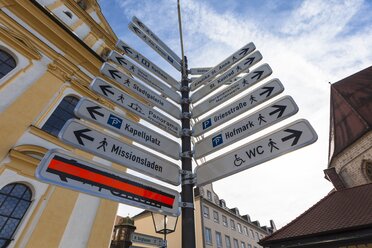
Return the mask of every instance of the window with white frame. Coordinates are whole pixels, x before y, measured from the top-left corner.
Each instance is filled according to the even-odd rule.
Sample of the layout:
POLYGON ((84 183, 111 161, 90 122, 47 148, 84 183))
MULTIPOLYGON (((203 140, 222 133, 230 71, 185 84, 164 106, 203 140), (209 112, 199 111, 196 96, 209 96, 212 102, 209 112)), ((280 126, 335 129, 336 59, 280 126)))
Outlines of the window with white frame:
POLYGON ((228 227, 228 223, 227 218, 226 216, 222 215, 222 218, 223 226, 228 227))
POLYGON ((205 218, 209 218, 209 208, 207 206, 203 206, 203 214, 205 218))
POLYGON ((231 242, 230 237, 226 235, 225 238, 226 248, 231 248, 231 242))
POLYGON ((211 229, 206 227, 205 230, 205 240, 206 244, 207 244, 211 245, 212 243, 212 234, 211 229))
POLYGON ((235 224, 234 220, 230 219, 230 225, 232 230, 233 230, 237 229, 235 228, 235 224))
POLYGON ((246 248, 246 246, 244 242, 242 240, 241 242, 241 248, 246 248))
POLYGON ((244 225, 243 230, 244 235, 248 236, 248 230, 246 226, 245 227, 244 225))
POLYGON ((219 213, 217 211, 213 210, 213 218, 215 222, 219 223, 219 213))
POLYGON ((222 248, 222 237, 220 232, 216 232, 216 244, 218 248, 222 248))
POLYGON ((233 240, 234 248, 239 248, 239 244, 237 239, 235 239, 233 240))
POLYGON ((242 233, 242 227, 240 223, 238 223, 237 226, 238 232, 241 233, 242 233))
POLYGON ((211 191, 207 190, 207 198, 212 201, 212 195, 211 191))
POLYGON ((5 51, 1 49, 0 50, 0 79, 2 78, 16 67, 17 65, 16 61, 12 55, 5 51))

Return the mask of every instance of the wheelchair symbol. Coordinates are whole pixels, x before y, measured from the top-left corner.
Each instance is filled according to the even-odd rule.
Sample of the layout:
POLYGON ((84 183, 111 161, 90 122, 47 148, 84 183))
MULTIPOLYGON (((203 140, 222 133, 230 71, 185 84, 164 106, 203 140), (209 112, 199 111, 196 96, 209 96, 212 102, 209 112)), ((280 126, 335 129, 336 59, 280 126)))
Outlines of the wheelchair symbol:
POLYGON ((234 165, 238 167, 242 165, 244 163, 246 163, 244 162, 246 161, 241 158, 236 155, 238 154, 235 154, 235 156, 234 165))

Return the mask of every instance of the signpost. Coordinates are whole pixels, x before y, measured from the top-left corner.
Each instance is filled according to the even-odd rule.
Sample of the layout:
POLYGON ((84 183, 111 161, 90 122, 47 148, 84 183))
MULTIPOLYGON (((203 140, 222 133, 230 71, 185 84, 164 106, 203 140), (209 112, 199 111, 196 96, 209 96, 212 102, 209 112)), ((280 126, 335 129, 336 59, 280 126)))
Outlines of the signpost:
POLYGON ((133 32, 148 45, 154 50, 169 63, 176 69, 179 71, 181 71, 181 67, 180 63, 175 60, 160 46, 156 43, 148 36, 135 25, 132 23, 131 22, 128 26, 129 29, 133 32))
POLYGON ((197 136, 201 135, 208 131, 209 131, 247 111, 263 103, 284 91, 284 87, 278 79, 274 79, 265 84, 259 88, 251 92, 249 92, 232 103, 216 111, 212 114, 198 121, 194 125, 194 135, 197 136))
POLYGON ((76 116, 99 125, 123 136, 171 157, 177 160, 179 159, 180 145, 176 142, 166 137, 155 132, 151 129, 144 126, 103 106, 83 97, 76 106, 74 111, 76 116))
POLYGON ((132 22, 136 25, 144 32, 154 41, 160 46, 168 53, 170 54, 172 58, 176 60, 181 66, 182 62, 182 59, 177 56, 174 51, 169 48, 159 37, 155 34, 142 22, 136 17, 135 16, 132 18, 132 22))
POLYGON ((235 96, 241 93, 255 84, 261 81, 273 73, 269 65, 264 64, 251 72, 217 94, 210 97, 205 100, 196 106, 194 108, 192 111, 193 117, 197 117, 216 107, 235 96))
MULTIPOLYGON (((169 87, 159 80, 157 79, 149 73, 135 65, 115 51, 111 51, 109 55, 108 54, 108 59, 113 61, 117 64, 124 68, 131 73, 132 73, 138 78, 153 88, 171 99, 177 103, 179 103, 180 99, 180 95, 173 89, 169 87)), ((108 63, 104 63, 100 70, 101 72, 105 71, 105 66, 107 71, 106 70, 107 75, 115 80, 123 81, 122 76, 117 69, 113 67, 108 69, 107 67, 110 66, 108 63), (107 70, 112 70, 110 71, 107 70)))
POLYGON ((131 241, 137 243, 138 243, 155 246, 159 247, 163 247, 164 246, 166 241, 160 238, 144 234, 138 233, 133 233, 131 236, 131 241))
POLYGON ((71 119, 64 126, 60 132, 59 135, 60 140, 77 148, 111 161, 145 174, 176 186, 180 184, 180 176, 179 167, 175 164, 154 154, 149 153, 136 146, 126 143, 120 140, 88 126, 77 120, 71 119))
POLYGON ((44 182, 49 183, 85 193, 102 198, 145 209, 156 212, 173 216, 177 216, 180 214, 179 205, 179 200, 180 196, 178 192, 134 176, 115 170, 112 168, 79 158, 57 150, 50 150, 44 157, 35 171, 35 176, 40 180, 44 182))
POLYGON ((152 62, 140 53, 121 40, 118 40, 117 44, 116 42, 116 47, 123 51, 129 57, 135 61, 143 67, 151 72, 159 78, 170 85, 176 89, 179 89, 180 85, 180 83, 175 79, 152 62))
POLYGON ((207 82, 211 81, 215 76, 225 71, 233 65, 251 53, 256 49, 255 45, 251 42, 244 46, 224 60, 194 81, 190 86, 191 90, 195 90, 207 82))
MULTIPOLYGON (((217 78, 216 78, 210 82, 202 88, 194 93, 191 97, 191 101, 194 103, 200 100, 220 87, 226 82, 234 78, 258 62, 262 59, 262 54, 258 51, 257 51, 249 55, 236 65, 217 78)), ((259 74, 256 76, 259 77, 259 74)))
MULTIPOLYGON (((154 105, 165 111, 174 117, 179 119, 180 113, 180 109, 169 101, 164 97, 160 95, 136 80, 126 75, 108 63, 104 63, 100 71, 105 75, 113 79, 125 88, 130 90, 134 94, 139 96, 145 99, 154 105)), ((105 81, 98 78, 97 80, 105 81)))
POLYGON ((317 135, 307 120, 298 120, 258 139, 249 143, 242 147, 237 148, 210 161, 196 168, 195 172, 197 176, 197 185, 201 186, 237 173, 290 152, 298 149, 313 143, 317 140, 317 135))
POLYGON ((163 130, 179 138, 181 128, 179 124, 168 117, 142 103, 115 87, 101 80, 94 79, 90 85, 90 89, 95 92, 107 99, 140 117, 145 120, 163 130))
POLYGON ((259 131, 285 119, 297 113, 298 112, 298 108, 294 101, 290 96, 286 96, 255 112, 250 115, 231 124, 219 131, 195 143, 195 153, 194 157, 197 159, 201 157, 217 151, 225 147, 251 135, 259 131))
POLYGON ((194 75, 201 75, 206 73, 212 69, 212 67, 202 67, 200 68, 192 68, 189 70, 189 74, 194 75))

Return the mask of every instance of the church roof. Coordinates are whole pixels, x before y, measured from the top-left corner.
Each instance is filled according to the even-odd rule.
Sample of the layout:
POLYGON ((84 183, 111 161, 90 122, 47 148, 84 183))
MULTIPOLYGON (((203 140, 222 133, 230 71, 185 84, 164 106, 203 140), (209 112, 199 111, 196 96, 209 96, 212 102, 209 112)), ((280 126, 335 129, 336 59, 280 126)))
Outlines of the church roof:
POLYGON ((292 240, 296 240, 308 237, 318 237, 321 235, 336 233, 343 231, 349 231, 356 230, 372 226, 372 216, 371 212, 372 200, 372 183, 338 191, 334 191, 325 197, 290 223, 277 231, 261 240, 260 244, 265 246, 276 243, 292 240))
POLYGON ((330 106, 331 110, 330 123, 330 161, 337 155, 367 132, 372 130, 372 66, 365 69, 339 81, 331 85, 331 101, 330 106))

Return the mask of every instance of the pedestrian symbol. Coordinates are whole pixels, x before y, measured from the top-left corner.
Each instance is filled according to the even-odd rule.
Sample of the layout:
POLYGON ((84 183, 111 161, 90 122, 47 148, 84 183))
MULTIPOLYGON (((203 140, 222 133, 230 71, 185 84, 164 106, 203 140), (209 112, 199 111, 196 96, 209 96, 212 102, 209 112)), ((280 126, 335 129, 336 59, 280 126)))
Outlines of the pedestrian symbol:
POLYGON ((100 143, 99 141, 100 146, 97 147, 97 150, 101 148, 105 151, 106 151, 106 148, 108 144, 106 140, 106 138, 104 138, 104 141, 103 139, 100 143))

